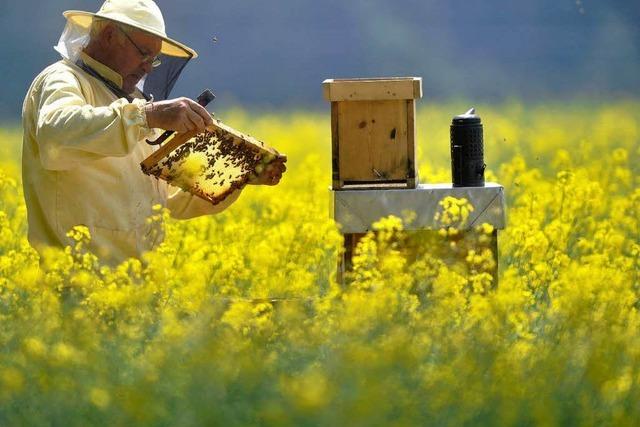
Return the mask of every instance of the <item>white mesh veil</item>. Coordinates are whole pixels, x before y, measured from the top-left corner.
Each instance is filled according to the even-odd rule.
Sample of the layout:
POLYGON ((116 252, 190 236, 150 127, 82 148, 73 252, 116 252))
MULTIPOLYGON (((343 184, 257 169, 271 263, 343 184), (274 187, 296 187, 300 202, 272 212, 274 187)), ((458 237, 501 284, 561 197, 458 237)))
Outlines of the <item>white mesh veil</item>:
MULTIPOLYGON (((136 86, 140 91, 153 96, 155 100, 162 100, 168 98, 172 89, 185 66, 189 62, 190 58, 181 58, 168 56, 164 54, 160 56, 162 62, 160 66, 153 69, 151 73, 143 77, 136 86)), ((68 20, 57 44, 54 48, 64 58, 74 63, 79 59, 81 50, 89 43, 90 35, 90 28, 85 28, 68 20)))
POLYGON ((90 30, 68 20, 57 44, 54 48, 64 58, 74 63, 78 60, 80 53, 84 47, 88 44, 90 36, 89 35, 90 30))

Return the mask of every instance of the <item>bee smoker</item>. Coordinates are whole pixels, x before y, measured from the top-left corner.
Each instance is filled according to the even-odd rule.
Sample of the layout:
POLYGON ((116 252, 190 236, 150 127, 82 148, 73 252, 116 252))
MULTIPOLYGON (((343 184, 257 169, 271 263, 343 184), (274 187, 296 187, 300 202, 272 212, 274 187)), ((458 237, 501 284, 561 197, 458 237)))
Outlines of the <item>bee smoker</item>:
POLYGON ((484 175, 485 166, 483 155, 483 129, 480 117, 474 113, 476 109, 472 108, 465 113, 453 117, 450 131, 452 182, 454 187, 483 187, 485 182, 484 175))

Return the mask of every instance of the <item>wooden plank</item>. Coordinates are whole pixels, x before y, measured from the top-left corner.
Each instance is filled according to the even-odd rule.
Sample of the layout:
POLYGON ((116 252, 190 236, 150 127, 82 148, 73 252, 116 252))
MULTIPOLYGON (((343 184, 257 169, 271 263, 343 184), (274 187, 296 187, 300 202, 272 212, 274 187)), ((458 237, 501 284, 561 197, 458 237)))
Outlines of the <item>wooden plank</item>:
POLYGON ((328 79, 323 82, 323 93, 326 100, 331 101, 362 101, 385 100, 393 100, 416 99, 422 97, 422 79, 419 77, 383 77, 379 78, 349 79, 328 79))
POLYGON ((372 182, 360 181, 356 183, 348 182, 344 182, 342 186, 342 190, 351 190, 372 189, 376 189, 380 190, 387 189, 391 190, 394 189, 406 189, 408 188, 406 180, 391 182, 372 182))
POLYGON ((168 156, 173 151, 185 143, 190 139, 196 136, 198 132, 188 132, 181 134, 176 134, 151 155, 145 159, 140 164, 143 171, 147 171, 156 165, 164 158, 168 156))
POLYGON ((492 283, 494 289, 498 287, 499 281, 499 258, 498 235, 498 230, 494 229, 491 236, 491 240, 490 245, 495 265, 494 269, 491 272, 493 279, 492 283))
POLYGON ((344 286, 347 273, 353 271, 353 259, 358 244, 367 233, 351 233, 343 235, 344 239, 344 251, 339 259, 337 273, 337 279, 338 283, 344 286))
POLYGON ((372 101, 354 103, 344 102, 338 104, 338 118, 339 159, 340 180, 354 182, 362 181, 373 182, 377 181, 406 180, 407 176, 407 114, 405 101, 372 101))
POLYGON ((267 145, 263 142, 255 138, 248 134, 243 133, 227 125, 220 120, 214 119, 213 124, 207 127, 207 131, 214 131, 219 130, 231 135, 242 143, 249 146, 259 147, 260 151, 266 152, 270 153, 274 155, 280 155, 277 150, 267 145))
POLYGON ((416 104, 414 100, 406 100, 407 122, 407 176, 406 176, 408 188, 416 188, 419 181, 416 161, 417 157, 416 146, 416 128, 415 124, 416 110, 416 104))
POLYGON ((339 160, 339 110, 337 102, 331 102, 331 121, 332 151, 332 189, 341 189, 343 182, 340 177, 339 160))

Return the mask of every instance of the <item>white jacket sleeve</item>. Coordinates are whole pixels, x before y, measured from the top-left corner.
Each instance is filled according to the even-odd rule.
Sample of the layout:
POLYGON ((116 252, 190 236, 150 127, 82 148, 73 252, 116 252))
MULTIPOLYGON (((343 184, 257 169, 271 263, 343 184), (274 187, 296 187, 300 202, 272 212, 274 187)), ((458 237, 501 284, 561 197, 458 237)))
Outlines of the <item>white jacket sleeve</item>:
POLYGON ((181 190, 175 187, 169 186, 169 195, 167 203, 171 216, 177 219, 187 219, 205 215, 215 214, 224 210, 237 200, 242 190, 235 190, 221 202, 215 205, 192 194, 181 190))
POLYGON ((36 93, 35 107, 36 138, 40 152, 40 159, 45 169, 56 170, 68 169, 79 162, 113 156, 124 156, 131 152, 136 144, 151 131, 147 126, 143 100, 137 99, 130 103, 124 98, 119 99, 107 106, 96 107, 89 104, 83 95, 78 80, 71 72, 51 73, 44 81, 40 91, 36 93))

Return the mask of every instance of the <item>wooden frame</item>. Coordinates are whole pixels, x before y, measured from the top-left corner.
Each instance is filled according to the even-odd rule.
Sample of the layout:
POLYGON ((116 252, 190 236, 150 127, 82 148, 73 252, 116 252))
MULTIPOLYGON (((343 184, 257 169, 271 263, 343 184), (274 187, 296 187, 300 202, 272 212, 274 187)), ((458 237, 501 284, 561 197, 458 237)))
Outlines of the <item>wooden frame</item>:
MULTIPOLYGON (((141 162, 141 167, 144 172, 155 166, 161 160, 169 155, 173 151, 197 135, 197 132, 189 132, 181 134, 177 134, 169 140, 151 155, 141 162)), ((251 136, 240 132, 218 120, 214 118, 214 123, 206 129, 209 131, 221 131, 233 138, 238 143, 247 144, 261 151, 275 155, 280 155, 276 150, 251 136)))
POLYGON ((191 132, 175 135, 140 164, 144 173, 166 181, 214 204, 223 200, 236 189, 241 188, 253 177, 257 176, 268 163, 281 156, 276 150, 249 135, 244 134, 215 119, 213 124, 207 127, 207 132, 199 135, 195 132, 191 132), (195 165, 195 169, 188 167, 185 170, 184 165, 195 165), (213 139, 216 143, 212 144, 213 139))

